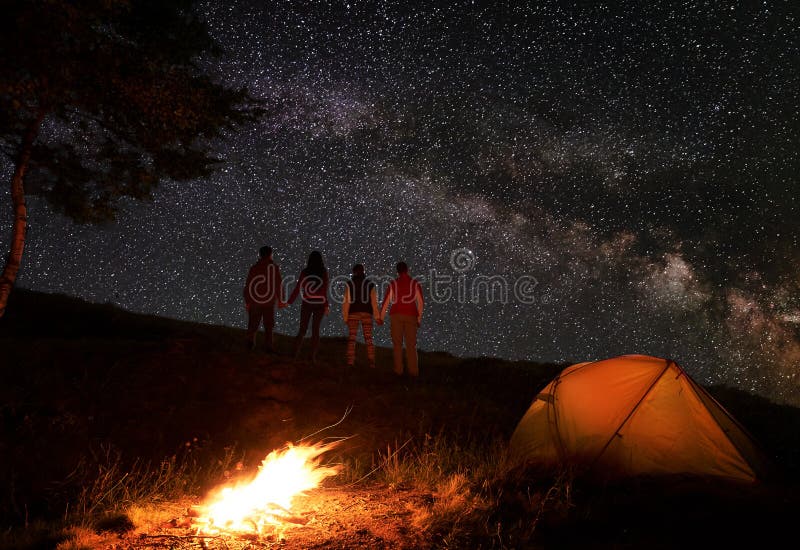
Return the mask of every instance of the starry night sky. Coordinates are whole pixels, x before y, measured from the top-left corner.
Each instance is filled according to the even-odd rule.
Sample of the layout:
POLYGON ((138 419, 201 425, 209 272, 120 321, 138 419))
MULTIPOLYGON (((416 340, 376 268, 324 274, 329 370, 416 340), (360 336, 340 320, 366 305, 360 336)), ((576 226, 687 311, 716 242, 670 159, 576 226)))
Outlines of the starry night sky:
MULTIPOLYGON (((800 406, 800 303, 798 195, 800 172, 800 10, 794 2, 687 2, 644 7, 645 2, 589 3, 582 8, 556 2, 431 2, 412 9, 404 2, 205 2, 200 9, 226 53, 221 59, 201 61, 218 79, 248 88, 270 106, 269 117, 212 146, 228 161, 209 181, 162 184, 150 203, 121 202, 117 223, 81 227, 51 213, 41 199, 29 198, 31 228, 18 285, 171 317, 244 327, 241 286, 260 246, 270 244, 285 276, 296 277, 311 250, 321 250, 332 275, 347 275, 354 262, 365 263, 369 275, 388 276, 399 259, 408 261, 413 275, 452 276, 451 299, 430 300, 420 334, 421 349, 541 361, 578 362, 627 353, 644 353, 673 358, 701 383, 726 383, 800 406), (501 276, 511 288, 509 300, 458 300, 458 284, 470 287, 482 276, 501 276), (512 285, 524 276, 525 301, 514 296, 512 285)), ((278 332, 295 333, 299 307, 278 312, 278 332)), ((338 306, 323 323, 324 335, 345 334, 338 306)), ((388 326, 378 330, 378 343, 388 345, 388 326)))

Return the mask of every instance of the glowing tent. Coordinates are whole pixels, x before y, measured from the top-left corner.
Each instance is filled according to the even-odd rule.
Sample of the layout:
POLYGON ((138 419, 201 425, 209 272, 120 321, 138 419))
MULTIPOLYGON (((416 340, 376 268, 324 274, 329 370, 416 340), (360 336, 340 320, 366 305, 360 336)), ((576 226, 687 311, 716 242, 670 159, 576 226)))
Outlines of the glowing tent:
POLYGON ((516 427, 510 442, 512 460, 548 467, 574 465, 605 477, 662 474, 686 474, 702 476, 717 476, 746 481, 756 481, 765 469, 766 462, 754 441, 737 421, 678 365, 671 360, 642 355, 627 355, 599 361, 575 364, 565 369, 540 392, 516 427))

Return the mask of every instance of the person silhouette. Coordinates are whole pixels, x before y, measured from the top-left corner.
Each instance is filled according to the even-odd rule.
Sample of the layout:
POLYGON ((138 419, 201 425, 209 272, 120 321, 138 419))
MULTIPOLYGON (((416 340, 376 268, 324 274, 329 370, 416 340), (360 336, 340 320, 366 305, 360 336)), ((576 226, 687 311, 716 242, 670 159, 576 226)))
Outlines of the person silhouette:
POLYGON ((404 372, 403 359, 403 347, 405 343, 407 374, 415 379, 419 375, 417 350, 416 348, 417 332, 421 324, 424 302, 420 283, 409 275, 408 265, 401 260, 396 267, 398 275, 396 279, 392 280, 383 299, 379 318, 382 323, 388 309, 391 321, 390 329, 393 346, 393 366, 395 374, 402 376, 404 372))
POLYGON ((274 261, 272 248, 268 246, 262 246, 259 251, 260 259, 249 268, 243 291, 248 320, 246 336, 246 345, 248 350, 254 350, 256 346, 256 335, 262 323, 264 328, 264 350, 268 353, 274 353, 273 333, 275 324, 275 313, 276 305, 283 307, 282 279, 279 267, 274 261))
POLYGON ((310 253, 305 267, 301 272, 288 301, 289 305, 293 304, 298 297, 302 294, 299 329, 294 344, 294 361, 299 360, 301 348, 310 322, 312 328, 311 357, 312 364, 316 363, 320 340, 320 327, 323 315, 327 315, 330 311, 328 299, 329 277, 321 253, 315 250, 310 253))
POLYGON ((362 331, 367 349, 367 355, 370 368, 375 368, 375 348, 372 336, 373 328, 373 320, 379 317, 376 288, 375 284, 366 277, 364 266, 356 263, 352 270, 352 276, 345 286, 342 310, 343 318, 348 328, 348 337, 346 353, 346 363, 348 367, 353 367, 355 363, 356 341, 360 326, 362 331))

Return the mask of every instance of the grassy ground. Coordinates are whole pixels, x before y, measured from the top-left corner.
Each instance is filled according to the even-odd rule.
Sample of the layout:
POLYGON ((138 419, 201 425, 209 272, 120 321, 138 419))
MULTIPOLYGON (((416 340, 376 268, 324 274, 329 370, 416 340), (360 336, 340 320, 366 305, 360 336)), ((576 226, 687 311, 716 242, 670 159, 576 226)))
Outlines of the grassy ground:
MULTIPOLYGON (((98 533, 131 531, 146 507, 198 496, 239 472, 252 471, 269 451, 300 439, 345 438, 327 460, 344 465, 341 474, 327 483, 337 502, 361 502, 363 510, 385 505, 392 495, 408 491, 408 515, 396 518, 398 529, 381 535, 386 547, 523 548, 574 547, 683 547, 697 541, 738 544, 789 536, 798 505, 800 411, 730 388, 708 388, 753 433, 776 464, 776 477, 768 483, 752 489, 686 480, 642 480, 599 486, 570 476, 511 471, 503 466, 508 437, 537 392, 564 365, 542 365, 485 358, 460 359, 444 353, 422 353, 420 382, 398 379, 391 373, 389 350, 378 350, 378 369, 343 370, 344 340, 324 339, 320 365, 294 365, 285 357, 291 343, 288 337, 278 336, 279 358, 242 350, 243 331, 133 314, 108 306, 16 289, 6 317, 0 321, 0 461, 0 546, 19 548, 93 548, 104 544, 92 538, 98 533)), ((381 522, 354 516, 335 537, 328 526, 326 548, 375 546, 381 522)))

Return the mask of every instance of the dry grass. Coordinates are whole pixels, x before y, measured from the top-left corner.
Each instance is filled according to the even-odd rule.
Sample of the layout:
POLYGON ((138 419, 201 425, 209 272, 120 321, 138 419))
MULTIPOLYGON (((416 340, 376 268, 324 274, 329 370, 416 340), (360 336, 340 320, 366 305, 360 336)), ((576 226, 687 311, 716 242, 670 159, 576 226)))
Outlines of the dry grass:
POLYGON ((418 529, 431 535, 434 540, 440 540, 444 546, 450 546, 464 537, 474 532, 474 525, 476 521, 488 508, 488 503, 473 492, 472 488, 473 482, 462 474, 454 474, 445 478, 438 484, 432 495, 433 499, 431 505, 425 509, 419 511, 413 518, 412 523, 418 529))
POLYGON ((73 527, 65 530, 64 534, 67 538, 56 546, 54 550, 90 550, 98 548, 103 538, 97 532, 92 529, 83 527, 73 527))
POLYGON ((132 508, 141 508, 152 502, 167 501, 198 493, 201 488, 225 478, 233 470, 238 458, 233 448, 227 448, 225 454, 218 458, 204 460, 191 454, 169 456, 155 464, 135 462, 130 466, 125 466, 119 454, 107 450, 101 461, 89 466, 82 462, 67 481, 81 489, 74 502, 68 504, 64 519, 66 523, 87 526, 96 526, 99 521, 119 513, 126 513, 132 508))
MULTIPOLYGON (((441 353, 422 354, 422 380, 416 385, 393 378, 388 350, 378 350, 378 372, 357 371, 346 382, 341 379, 342 339, 323 340, 322 366, 299 373, 278 362, 241 352, 241 331, 128 314, 107 306, 88 306, 66 300, 36 303, 23 313, 30 319, 0 318, 0 329, 16 324, 0 338, 6 359, 19 368, 0 369, 0 450, 10 467, 0 470, 0 521, 9 528, 0 533, 0 548, 84 548, 93 545, 92 532, 142 530, 164 522, 164 503, 203 493, 235 471, 238 463, 253 469, 268 451, 336 422, 345 410, 353 410, 344 422, 323 435, 349 438, 329 459, 344 466, 339 475, 327 481, 348 488, 379 484, 399 492, 412 490, 426 496, 415 502, 410 524, 440 548, 523 548, 535 543, 585 545, 596 540, 619 546, 679 537, 692 529, 725 533, 725 524, 747 526, 752 534, 779 532, 780 518, 796 514, 795 478, 788 480, 786 492, 757 499, 726 494, 719 498, 687 488, 643 484, 617 488, 586 485, 568 472, 532 472, 507 467, 505 453, 509 434, 537 391, 559 368, 553 365, 520 364, 490 359, 460 359, 441 353), (55 322, 39 335, 39 307, 44 308, 55 322)), ((723 401, 782 458, 789 471, 798 473, 798 412, 733 392, 723 401)), ((291 347, 291 339, 278 337, 278 350, 291 347)))
POLYGON ((165 507, 163 503, 175 501, 198 492, 229 477, 240 457, 233 448, 227 448, 224 454, 215 459, 204 460, 195 455, 172 455, 156 464, 136 462, 126 467, 119 453, 105 449, 102 455, 84 459, 63 483, 62 489, 68 486, 76 489, 74 498, 66 503, 63 517, 59 520, 41 521, 20 529, 12 529, 0 534, 0 547, 9 549, 54 547, 60 550, 74 550, 96 548, 100 540, 99 533, 110 532, 122 533, 134 530, 141 531, 175 517, 175 511, 165 507))

